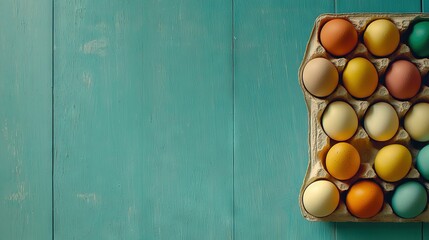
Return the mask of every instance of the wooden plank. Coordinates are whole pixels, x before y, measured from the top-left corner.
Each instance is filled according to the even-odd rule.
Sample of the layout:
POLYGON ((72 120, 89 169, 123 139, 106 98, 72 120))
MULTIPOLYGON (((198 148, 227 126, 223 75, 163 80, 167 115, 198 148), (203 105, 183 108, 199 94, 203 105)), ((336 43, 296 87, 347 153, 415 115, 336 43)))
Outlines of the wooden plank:
POLYGON ((52 239, 52 132, 52 88, 52 4, 50 0, 30 1, 2 0, 0 4, 0 77, 0 163, 0 227, 1 239, 52 239))
POLYGON ((307 115, 305 103, 299 86, 297 73, 315 18, 321 13, 334 11, 334 1, 234 0, 235 76, 235 168, 234 172, 235 226, 235 239, 334 239, 335 223, 309 223, 300 214, 298 196, 308 162, 307 148, 307 115))
POLYGON ((390 0, 380 0, 376 1, 370 0, 355 0, 351 1, 343 0, 336 0, 336 10, 338 13, 357 12, 405 12, 403 13, 410 12, 421 12, 421 1, 419 0, 400 1, 398 0, 388 1, 390 0))
MULTIPOLYGON (((349 223, 337 223, 337 239, 406 239, 422 239, 422 224, 420 223, 392 224, 394 223, 363 223, 359 224, 349 223)), ((404 1, 393 1, 385 0, 381 1, 361 0, 358 1, 336 0, 336 8, 338 13, 355 12, 420 12, 420 1, 416 0, 403 2, 404 1)))
POLYGON ((55 5, 55 178, 55 239, 231 239, 232 235, 233 113, 232 67, 232 18, 231 1, 206 1, 194 0, 166 1, 152 0, 146 1, 56 0, 55 5))

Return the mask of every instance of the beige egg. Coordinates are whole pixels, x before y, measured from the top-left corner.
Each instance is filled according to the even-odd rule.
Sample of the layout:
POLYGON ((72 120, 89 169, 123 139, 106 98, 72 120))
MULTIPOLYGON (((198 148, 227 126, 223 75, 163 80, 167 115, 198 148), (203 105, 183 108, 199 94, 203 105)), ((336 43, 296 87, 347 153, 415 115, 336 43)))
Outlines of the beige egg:
POLYGON ((424 142, 429 141, 429 119, 428 121, 429 113, 429 103, 422 102, 414 105, 410 109, 407 113, 405 117, 404 124, 405 129, 409 134, 411 138, 417 141, 424 142))
POLYGON ((394 108, 389 104, 385 102, 378 102, 369 107, 365 115, 364 120, 364 127, 368 135, 373 139, 377 141, 386 141, 392 138, 396 133, 398 129, 399 125, 399 119, 397 114, 394 108))
POLYGON ((338 205, 340 196, 339 197, 339 192, 336 186, 331 182, 327 180, 320 180, 310 184, 305 190, 303 196, 303 204, 306 211, 310 214, 316 217, 324 217, 329 215, 334 212, 338 205))
POLYGON ((316 58, 311 60, 305 65, 302 76, 304 86, 311 94, 317 97, 325 97, 331 94, 336 88, 338 83, 339 77, 338 72, 335 66, 328 60, 324 58, 316 58))
POLYGON ((329 104, 326 108, 323 114, 322 119, 322 126, 326 134, 331 138, 338 141, 344 141, 352 137, 356 131, 358 126, 358 120, 357 116, 355 112, 351 106, 345 102, 341 101, 337 101, 329 104))

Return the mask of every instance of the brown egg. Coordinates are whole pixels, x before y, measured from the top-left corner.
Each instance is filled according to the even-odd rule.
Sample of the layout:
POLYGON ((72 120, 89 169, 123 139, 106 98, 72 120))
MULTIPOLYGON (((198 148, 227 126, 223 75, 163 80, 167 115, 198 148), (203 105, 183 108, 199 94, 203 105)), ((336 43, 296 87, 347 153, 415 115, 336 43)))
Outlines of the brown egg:
POLYGON ((309 61, 306 65, 303 71, 302 77, 305 88, 313 95, 317 97, 325 97, 329 95, 336 89, 339 79, 339 75, 337 69, 328 59, 322 58, 316 58, 309 61))
POLYGON ((421 77, 420 73, 418 69, 412 62, 405 60, 399 60, 392 63, 389 67, 386 73, 385 78, 385 83, 386 87, 391 95, 396 98, 400 100, 404 100, 409 99, 415 96, 418 92, 420 88, 421 84, 421 77))
POLYGON ((320 41, 323 47, 331 54, 337 56, 343 56, 347 54, 353 50, 357 44, 358 40, 358 35, 356 30, 352 24, 348 21, 344 19, 333 19, 324 24, 321 30, 320 35, 320 41))

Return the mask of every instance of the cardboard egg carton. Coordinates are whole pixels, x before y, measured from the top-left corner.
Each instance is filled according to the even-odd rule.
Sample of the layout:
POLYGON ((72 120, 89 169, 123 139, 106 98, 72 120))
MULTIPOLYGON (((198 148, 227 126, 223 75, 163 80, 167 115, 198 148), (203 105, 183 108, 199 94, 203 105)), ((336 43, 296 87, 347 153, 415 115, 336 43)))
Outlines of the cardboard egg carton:
POLYGON ((409 26, 415 21, 422 18, 429 19, 429 15, 421 14, 370 14, 326 14, 318 17, 313 28, 299 72, 299 83, 303 92, 308 110, 309 142, 309 163, 300 193, 299 199, 302 215, 307 219, 313 221, 330 221, 341 222, 345 221, 360 222, 429 222, 429 207, 425 208, 424 212, 415 218, 409 219, 402 218, 395 215, 389 203, 392 194, 396 186, 409 179, 414 179, 423 184, 429 191, 429 182, 423 179, 415 167, 415 157, 423 144, 411 140, 409 134, 403 129, 403 119, 410 107, 417 102, 429 102, 429 87, 423 82, 429 70, 429 58, 415 58, 406 44, 405 35, 409 26), (390 63, 398 59, 405 59, 414 63, 418 68, 422 76, 422 87, 418 95, 407 101, 401 101, 392 97, 380 81, 374 94, 365 99, 354 99, 341 84, 341 78, 335 91, 327 97, 319 98, 312 95, 305 88, 302 81, 303 70, 307 62, 317 57, 322 57, 331 61, 337 67, 340 77, 349 60, 358 57, 364 57, 371 61, 378 71, 379 79, 383 79, 385 73, 390 63), (321 124, 321 119, 324 111, 328 104, 337 100, 342 100, 350 104, 357 114, 359 121, 358 129, 352 138, 346 141, 354 146, 359 152, 361 159, 361 163, 358 173, 351 179, 344 181, 337 180, 326 171, 324 163, 327 152, 337 141, 329 138, 324 131, 321 124), (351 185, 361 179, 370 179, 378 183, 383 189, 385 202, 381 211, 376 216, 366 219, 358 218, 349 213, 346 207, 345 198, 347 192, 351 185), (374 160, 378 150, 385 146, 394 143, 398 143, 407 147, 412 154, 413 162, 411 169, 405 178, 398 182, 390 183, 384 181, 377 176, 373 167, 374 160), (344 18, 353 24, 358 33, 358 44, 352 52, 343 57, 334 57, 327 52, 320 43, 318 37, 321 27, 328 21, 337 18, 344 18), (363 127, 363 118, 367 109, 373 104, 381 101, 387 102, 392 105, 397 112, 400 122, 399 130, 393 138, 384 142, 378 142, 370 139, 363 127), (340 203, 336 210, 328 216, 320 218, 313 216, 306 211, 302 202, 303 193, 306 187, 313 182, 324 178, 334 183, 340 191, 340 203), (392 21, 400 31, 401 41, 395 52, 386 57, 375 57, 367 49, 363 43, 363 33, 367 25, 377 19, 387 19, 392 21))

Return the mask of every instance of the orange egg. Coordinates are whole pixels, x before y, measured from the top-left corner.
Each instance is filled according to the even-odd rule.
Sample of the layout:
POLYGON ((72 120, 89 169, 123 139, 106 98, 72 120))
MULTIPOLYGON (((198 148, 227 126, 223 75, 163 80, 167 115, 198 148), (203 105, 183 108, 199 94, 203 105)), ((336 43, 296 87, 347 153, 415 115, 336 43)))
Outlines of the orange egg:
POLYGON ((379 185, 371 181, 367 180, 363 180, 354 184, 349 190, 346 197, 346 203, 348 211, 353 215, 359 218, 370 218, 376 215, 382 209, 384 200, 384 195, 382 190, 379 185))
POLYGON ((324 24, 321 30, 320 35, 320 41, 322 45, 327 51, 333 55, 338 56, 343 56, 347 54, 353 50, 357 44, 358 40, 358 35, 356 30, 352 24, 348 21, 344 19, 333 19, 324 24))
POLYGON ((359 153, 354 146, 348 143, 344 142, 340 142, 331 147, 327 154, 325 162, 326 168, 331 175, 337 179, 342 180, 346 180, 351 178, 358 172, 360 165, 360 157, 359 153))

